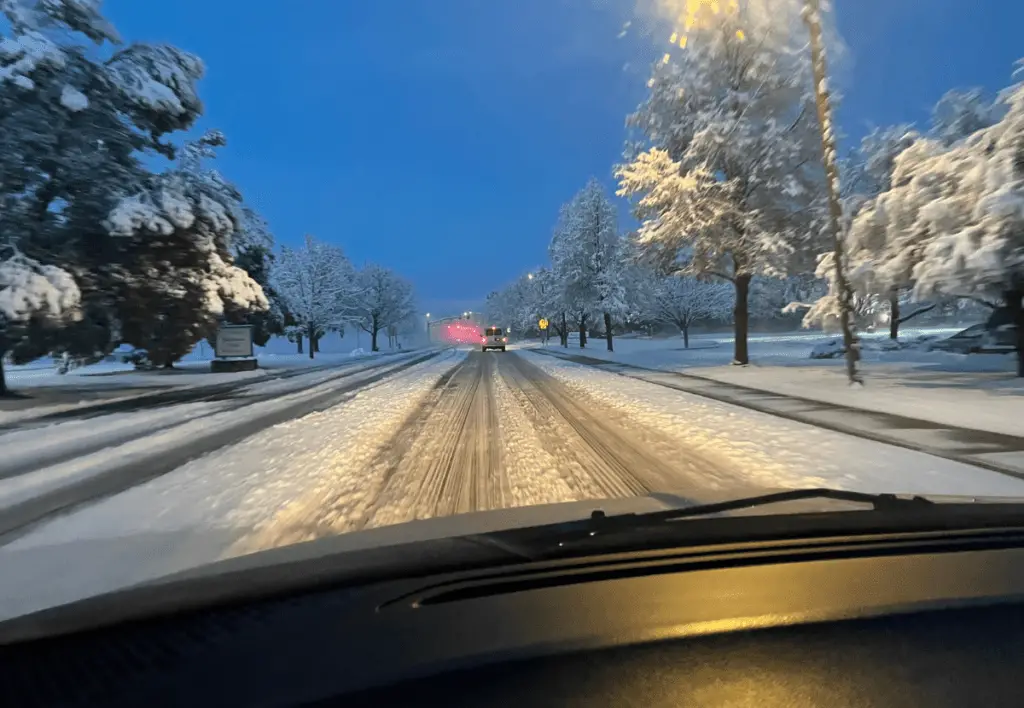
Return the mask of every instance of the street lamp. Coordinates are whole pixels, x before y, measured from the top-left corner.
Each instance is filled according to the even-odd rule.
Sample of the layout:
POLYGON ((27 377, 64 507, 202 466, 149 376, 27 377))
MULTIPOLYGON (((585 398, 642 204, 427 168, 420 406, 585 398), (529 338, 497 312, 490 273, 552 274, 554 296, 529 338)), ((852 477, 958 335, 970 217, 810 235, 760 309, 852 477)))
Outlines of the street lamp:
POLYGON ((819 0, 805 0, 802 16, 809 32, 811 58, 816 106, 820 131, 829 211, 829 227, 833 243, 833 252, 836 286, 839 302, 840 325, 845 349, 847 375, 850 384, 862 384, 862 379, 856 370, 859 357, 859 342, 853 331, 852 316, 853 292, 844 265, 845 246, 840 224, 842 213, 838 183, 838 168, 836 160, 836 146, 830 97, 827 87, 827 75, 826 54, 823 42, 819 0))

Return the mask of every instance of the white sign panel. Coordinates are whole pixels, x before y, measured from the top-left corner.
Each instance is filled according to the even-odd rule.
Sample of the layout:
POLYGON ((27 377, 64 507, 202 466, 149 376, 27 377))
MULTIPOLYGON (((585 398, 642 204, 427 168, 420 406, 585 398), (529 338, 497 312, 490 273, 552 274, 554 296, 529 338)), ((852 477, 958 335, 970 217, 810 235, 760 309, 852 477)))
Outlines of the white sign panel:
POLYGON ((215 346, 215 357, 253 357, 252 325, 224 325, 218 329, 215 346))

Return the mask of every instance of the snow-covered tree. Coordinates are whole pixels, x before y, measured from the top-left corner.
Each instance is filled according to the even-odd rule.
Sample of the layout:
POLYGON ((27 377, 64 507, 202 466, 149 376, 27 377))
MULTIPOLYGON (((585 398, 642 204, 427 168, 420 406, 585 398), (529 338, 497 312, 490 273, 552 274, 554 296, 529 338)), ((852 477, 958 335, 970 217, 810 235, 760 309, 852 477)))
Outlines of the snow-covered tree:
POLYGON ((1019 84, 1005 93, 1005 113, 998 122, 948 146, 935 139, 921 138, 896 159, 891 188, 865 205, 850 231, 875 254, 869 277, 884 285, 912 283, 918 298, 970 296, 989 300, 1002 299, 1018 327, 1018 373, 1024 377, 1024 247, 1024 171, 1021 166, 1019 146, 1024 142, 1024 85, 1019 84))
POLYGON ((711 319, 721 319, 728 316, 732 303, 732 289, 728 283, 701 281, 691 276, 669 275, 659 279, 650 299, 650 316, 654 321, 666 323, 678 327, 684 339, 684 347, 689 348, 689 328, 696 322, 711 319))
MULTIPOLYGON (((887 270, 886 275, 900 275, 900 279, 882 278, 873 264, 886 256, 873 250, 881 244, 873 239, 869 221, 856 222, 855 218, 865 206, 873 210, 872 199, 892 188, 893 173, 897 158, 923 137, 911 126, 906 124, 874 130, 864 137, 849 163, 844 185, 846 213, 849 218, 846 235, 846 255, 850 280, 855 292, 855 310, 860 324, 888 323, 890 338, 896 339, 901 325, 947 304, 948 297, 933 293, 928 300, 920 301, 913 291, 910 270, 887 270)), ((928 137, 948 147, 993 124, 1004 114, 1007 106, 987 100, 981 89, 950 90, 934 105, 928 137)), ((805 324, 827 327, 837 319, 838 311, 834 283, 825 296, 813 304, 805 318, 805 324)), ((832 283, 834 254, 825 254, 819 264, 818 272, 832 283)))
POLYGON ((307 235, 302 248, 283 247, 274 265, 271 282, 298 328, 309 340, 309 358, 315 358, 316 342, 324 333, 339 328, 356 314, 357 298, 362 292, 356 271, 341 249, 307 235))
POLYGON ((541 318, 548 320, 548 329, 543 334, 545 342, 552 332, 557 335, 563 347, 568 347, 568 322, 563 299, 564 292, 559 283, 556 275, 551 267, 542 267, 533 271, 533 277, 529 284, 530 290, 531 314, 535 326, 541 318))
POLYGON ((413 287, 409 282, 390 269, 374 264, 369 264, 360 270, 357 276, 357 293, 354 300, 353 320, 357 326, 370 334, 372 351, 378 351, 377 336, 380 331, 396 325, 411 317, 416 311, 413 287))
POLYGON ((25 329, 46 328, 61 324, 79 315, 80 293, 77 285, 69 273, 55 266, 43 265, 21 254, 9 247, 2 247, 0 251, 0 396, 7 394, 3 362, 7 354, 9 342, 23 336, 25 329))
POLYGON ((152 177, 143 191, 124 198, 112 211, 106 222, 111 233, 133 257, 130 267, 114 267, 117 277, 113 278, 107 294, 124 303, 120 310, 127 315, 121 323, 120 340, 148 351, 148 359, 157 365, 168 366, 185 354, 201 339, 212 337, 220 321, 256 311, 264 311, 270 306, 259 285, 243 270, 233 264, 229 248, 231 237, 238 228, 231 205, 190 172, 176 170, 152 177))
POLYGON ((875 128, 862 138, 852 157, 847 162, 847 168, 844 172, 843 195, 847 200, 846 209, 855 213, 860 202, 874 197, 890 188, 893 168, 896 158, 919 138, 920 134, 908 123, 884 128, 875 128))
POLYGON ((542 335, 546 337, 552 331, 558 334, 564 346, 566 342, 566 318, 562 309, 560 299, 562 289, 552 270, 547 267, 539 267, 515 280, 499 290, 489 294, 486 300, 485 315, 488 321, 503 326, 510 326, 519 333, 540 333, 539 322, 542 318, 549 320, 549 330, 542 335))
POLYGON ((828 287, 827 282, 817 277, 811 272, 783 277, 756 276, 751 280, 750 291, 750 306, 751 316, 760 320, 774 320, 785 317, 796 308, 791 306, 795 302, 803 304, 813 302, 824 296, 828 287))
POLYGON ((163 176, 153 176, 139 159, 148 153, 173 158, 175 151, 166 135, 190 128, 202 110, 196 87, 205 70, 199 58, 168 45, 134 44, 123 47, 115 29, 102 17, 99 0, 1 0, 0 7, 6 21, 0 44, 0 243, 15 244, 25 256, 70 272, 81 292, 81 318, 58 329, 31 329, 11 345, 14 356, 26 360, 53 350, 92 357, 107 353, 123 341, 136 340, 151 348, 153 337, 169 337, 163 356, 170 356, 209 326, 209 316, 222 306, 227 317, 239 307, 263 306, 257 289, 237 279, 219 211, 229 205, 184 175, 189 170, 179 163, 163 176), (106 226, 133 212, 139 215, 147 209, 153 218, 125 230, 106 226), (189 234, 193 226, 182 226, 185 211, 198 215, 195 227, 203 234, 189 234), (180 201, 183 212, 165 213, 163 205, 180 201), (221 205, 212 208, 199 197, 201 192, 221 205), (202 312, 195 316, 188 301, 195 301, 202 312), (187 252, 199 246, 213 251, 187 252))
MULTIPOLYGON (((263 347, 272 336, 284 334, 288 314, 285 305, 271 283, 271 278, 275 257, 271 245, 264 245, 263 240, 246 240, 241 243, 237 239, 233 241, 233 258, 235 265, 244 270, 261 288, 268 301, 268 310, 250 312, 245 322, 252 325, 254 343, 263 347)), ((247 209, 250 219, 254 217, 265 224, 259 216, 247 209)))
POLYGON ((226 179, 215 169, 206 168, 205 161, 216 157, 216 149, 225 145, 228 141, 220 131, 210 130, 198 139, 186 142, 179 152, 178 169, 203 186, 206 191, 215 196, 228 210, 236 227, 229 240, 229 248, 232 261, 243 270, 259 285, 268 301, 268 308, 241 313, 232 320, 253 325, 253 340, 256 345, 263 347, 272 335, 283 334, 287 312, 269 281, 274 257, 274 239, 267 222, 254 208, 244 203, 242 194, 236 185, 226 179))
POLYGON ((591 179, 561 210, 549 249, 554 275, 558 282, 566 309, 580 333, 580 347, 586 345, 586 332, 594 315, 603 316, 608 351, 613 349, 612 319, 622 317, 626 308, 621 268, 623 243, 618 233, 616 209, 596 179, 591 179))
POLYGON ((816 128, 810 68, 805 49, 806 34, 801 25, 799 0, 753 0, 743 3, 697 3, 688 17, 685 46, 654 67, 647 98, 628 122, 645 136, 648 150, 627 157, 628 162, 617 169, 620 195, 634 198, 636 216, 642 221, 637 240, 659 255, 663 268, 684 267, 687 274, 719 277, 734 284, 735 362, 748 363, 749 285, 754 274, 786 272, 789 259, 818 245, 820 230, 810 228, 811 206, 821 198, 820 138, 816 128))
POLYGON ((505 327, 511 326, 517 329, 524 329, 528 326, 527 313, 531 308, 524 276, 499 290, 491 293, 486 300, 484 310, 485 317, 489 323, 495 323, 505 327))
POLYGON ((966 90, 953 89, 944 94, 933 108, 932 115, 930 136, 948 146, 978 131, 991 126, 1001 118, 1004 108, 1003 104, 987 99, 982 89, 975 88, 966 90))

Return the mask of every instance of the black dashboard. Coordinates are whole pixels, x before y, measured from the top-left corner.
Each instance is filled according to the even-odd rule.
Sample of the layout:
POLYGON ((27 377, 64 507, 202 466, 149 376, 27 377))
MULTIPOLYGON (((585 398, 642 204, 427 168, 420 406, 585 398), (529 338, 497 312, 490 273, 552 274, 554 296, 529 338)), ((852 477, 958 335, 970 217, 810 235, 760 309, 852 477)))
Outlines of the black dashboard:
POLYGON ((128 622, 56 637, 0 645, 0 705, 205 706, 362 705, 531 706, 923 706, 1024 706, 1024 533, 1019 528, 982 531, 817 538, 812 540, 722 544, 585 558, 506 563, 491 568, 323 587, 315 591, 128 622))

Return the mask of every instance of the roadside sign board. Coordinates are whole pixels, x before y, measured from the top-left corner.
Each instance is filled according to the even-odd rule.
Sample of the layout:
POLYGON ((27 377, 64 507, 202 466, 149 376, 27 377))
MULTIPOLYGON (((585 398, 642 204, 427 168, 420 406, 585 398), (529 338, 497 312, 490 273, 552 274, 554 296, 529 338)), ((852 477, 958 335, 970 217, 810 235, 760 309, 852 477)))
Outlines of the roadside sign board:
POLYGON ((547 319, 543 318, 541 318, 538 323, 541 330, 545 330, 547 329, 549 324, 547 319))
POLYGON ((251 325, 222 325, 218 330, 214 349, 216 358, 231 357, 253 357, 253 329, 251 325))

